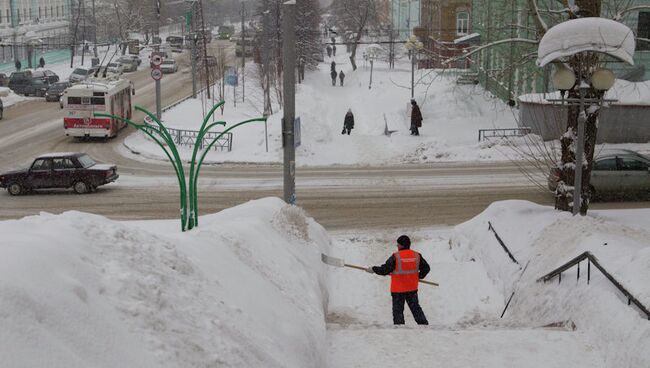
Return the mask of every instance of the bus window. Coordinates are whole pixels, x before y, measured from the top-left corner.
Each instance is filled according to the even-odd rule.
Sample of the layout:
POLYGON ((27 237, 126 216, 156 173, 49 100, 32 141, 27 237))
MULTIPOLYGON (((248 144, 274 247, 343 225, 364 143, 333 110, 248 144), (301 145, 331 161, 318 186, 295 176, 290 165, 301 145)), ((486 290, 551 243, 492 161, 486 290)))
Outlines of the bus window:
POLYGON ((104 97, 94 97, 92 98, 91 99, 91 103, 94 105, 105 105, 105 101, 104 97))
POLYGON ((78 105, 81 104, 81 97, 68 97, 67 103, 70 105, 71 104, 75 105, 74 104, 78 105))
POLYGON ((91 101, 90 97, 82 97, 81 100, 81 104, 85 105, 89 105, 91 102, 91 101))

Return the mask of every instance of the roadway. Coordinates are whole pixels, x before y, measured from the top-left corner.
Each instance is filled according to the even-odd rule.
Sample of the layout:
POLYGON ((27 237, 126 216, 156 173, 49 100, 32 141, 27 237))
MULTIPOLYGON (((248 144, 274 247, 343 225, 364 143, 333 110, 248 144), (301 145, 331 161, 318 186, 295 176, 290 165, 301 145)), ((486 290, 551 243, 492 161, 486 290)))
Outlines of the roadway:
MULTIPOLYGON (((442 224, 454 225, 472 218, 494 201, 509 199, 523 199, 547 205, 553 204, 551 195, 528 182, 517 166, 507 163, 449 163, 445 164, 410 165, 375 168, 343 167, 297 168, 297 203, 328 229, 361 228, 421 227, 442 224)), ((115 219, 157 219, 178 217, 178 190, 175 186, 169 163, 137 160, 133 155, 123 155, 122 141, 133 129, 128 127, 118 137, 105 141, 85 142, 66 137, 63 132, 63 113, 58 104, 31 100, 6 109, 4 120, 0 121, 0 171, 28 165, 36 155, 47 152, 66 151, 85 151, 100 161, 117 164, 121 177, 116 183, 101 187, 97 193, 79 196, 69 191, 51 191, 12 197, 0 191, 0 219, 14 219, 42 212, 60 213, 71 209, 99 214, 115 219)), ((270 196, 282 197, 282 167, 278 165, 212 165, 202 169, 200 201, 200 214, 211 213, 254 199, 270 196)), ((168 105, 191 94, 192 85, 188 57, 185 53, 176 57, 180 67, 179 73, 165 75, 162 81, 163 105, 168 105)), ((136 87, 135 104, 154 111, 154 84, 145 60, 139 71, 127 75, 136 87)), ((595 203, 591 208, 624 208, 647 207, 647 202, 631 203, 595 203)), ((214 40, 210 49, 231 44, 214 40)))

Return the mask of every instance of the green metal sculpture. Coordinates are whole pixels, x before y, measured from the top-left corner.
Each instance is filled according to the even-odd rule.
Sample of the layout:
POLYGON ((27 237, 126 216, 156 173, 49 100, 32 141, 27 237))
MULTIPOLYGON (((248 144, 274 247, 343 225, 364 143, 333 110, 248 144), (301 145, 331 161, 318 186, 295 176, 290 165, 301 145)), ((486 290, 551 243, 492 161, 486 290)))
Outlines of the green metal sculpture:
POLYGON ((157 117, 147 110, 139 106, 135 106, 136 110, 145 113, 157 126, 146 124, 138 124, 129 119, 105 113, 94 113, 94 117, 104 117, 116 119, 123 121, 144 133, 159 145, 172 164, 179 183, 181 226, 182 232, 198 226, 198 177, 201 166, 209 150, 223 135, 228 133, 236 127, 253 122, 265 122, 267 118, 257 118, 243 121, 234 125, 222 132, 205 147, 198 162, 196 160, 200 145, 208 132, 214 127, 219 125, 226 126, 226 121, 220 121, 207 124, 217 108, 223 105, 226 101, 222 101, 212 107, 204 119, 194 144, 189 173, 189 182, 186 186, 186 180, 182 162, 175 143, 167 129, 157 117))

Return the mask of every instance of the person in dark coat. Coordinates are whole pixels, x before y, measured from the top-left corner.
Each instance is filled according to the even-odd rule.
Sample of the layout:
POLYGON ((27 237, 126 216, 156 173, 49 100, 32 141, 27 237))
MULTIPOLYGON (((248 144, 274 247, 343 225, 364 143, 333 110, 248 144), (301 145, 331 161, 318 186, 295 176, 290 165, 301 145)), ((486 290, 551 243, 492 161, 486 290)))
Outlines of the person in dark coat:
POLYGON ((326 51, 328 55, 328 57, 331 57, 332 55, 332 47, 328 44, 326 48, 326 51))
POLYGON ((334 70, 332 70, 330 74, 331 75, 332 83, 333 86, 336 86, 337 72, 334 70))
POLYGON ((336 63, 337 62, 333 61, 331 63, 331 71, 336 71, 336 63))
POLYGON ((340 86, 343 86, 344 85, 344 81, 345 75, 343 71, 341 70, 338 75, 340 80, 340 86))
POLYGON ((342 132, 342 134, 345 134, 350 135, 351 131, 354 127, 354 116, 351 110, 352 109, 349 109, 346 114, 344 120, 344 124, 342 132))
POLYGON ((393 316, 393 321, 395 325, 401 325, 405 323, 404 318, 404 303, 407 303, 416 322, 421 325, 429 325, 426 317, 419 303, 418 296, 418 286, 419 280, 424 278, 430 272, 430 267, 420 253, 410 250, 411 242, 409 236, 403 235, 397 239, 397 246, 398 250, 381 266, 368 267, 365 271, 383 276, 391 274, 391 289, 393 316))
POLYGON ((336 46, 334 43, 332 46, 332 55, 335 56, 336 54, 336 46))
POLYGON ((423 118, 419 107, 414 99, 411 99, 412 110, 411 113, 411 126, 410 124, 411 135, 414 135, 419 136, 419 129, 422 125, 422 122, 423 118))

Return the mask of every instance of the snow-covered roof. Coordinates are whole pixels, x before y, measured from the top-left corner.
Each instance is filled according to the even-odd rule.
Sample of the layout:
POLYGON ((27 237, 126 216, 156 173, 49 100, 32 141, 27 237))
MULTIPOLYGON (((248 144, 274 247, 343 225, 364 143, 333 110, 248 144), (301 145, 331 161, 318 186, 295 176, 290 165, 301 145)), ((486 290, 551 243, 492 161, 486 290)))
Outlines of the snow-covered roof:
POLYGON ((458 38, 453 41, 454 44, 459 44, 464 43, 470 41, 472 41, 477 38, 480 38, 480 34, 478 33, 472 33, 459 38, 458 38))
POLYGON ((635 37, 631 29, 621 23, 605 18, 590 17, 570 20, 559 24, 548 30, 539 44, 537 65, 543 67, 554 60, 581 52, 589 51, 605 53, 630 64, 634 64, 633 57, 635 50, 635 37))
POLYGON ((75 152, 53 152, 51 153, 46 153, 38 156, 37 158, 44 158, 61 157, 72 156, 76 155, 80 155, 83 153, 75 152))

